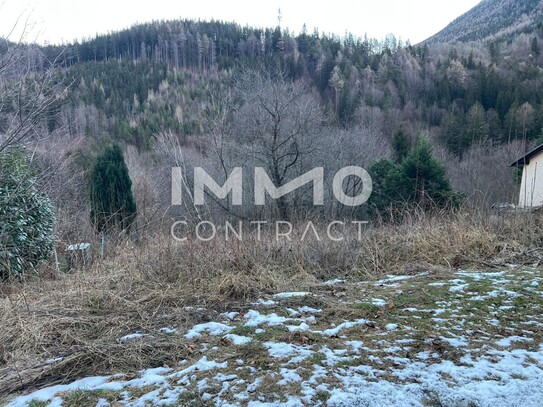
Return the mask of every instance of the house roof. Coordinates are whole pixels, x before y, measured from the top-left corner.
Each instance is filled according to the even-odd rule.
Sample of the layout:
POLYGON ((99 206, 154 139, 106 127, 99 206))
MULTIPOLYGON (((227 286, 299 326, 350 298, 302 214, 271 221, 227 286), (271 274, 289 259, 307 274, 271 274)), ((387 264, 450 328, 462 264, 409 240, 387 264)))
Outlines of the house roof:
POLYGON ((512 167, 516 166, 520 166, 529 164, 530 159, 538 154, 543 151, 543 144, 541 144, 530 151, 511 164, 512 167))

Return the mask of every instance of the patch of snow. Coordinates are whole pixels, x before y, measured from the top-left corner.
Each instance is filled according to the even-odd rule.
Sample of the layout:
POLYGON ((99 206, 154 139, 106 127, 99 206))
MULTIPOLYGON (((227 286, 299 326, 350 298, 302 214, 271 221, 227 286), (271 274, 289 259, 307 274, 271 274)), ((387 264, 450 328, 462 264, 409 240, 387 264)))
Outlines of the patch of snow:
POLYGON ((398 324, 392 323, 390 323, 386 325, 385 328, 388 331, 393 331, 398 329, 398 324))
POLYGON ((429 359, 431 355, 430 356, 430 352, 426 351, 423 351, 416 354, 416 356, 418 359, 425 360, 429 359))
POLYGON ((449 287, 449 291, 452 292, 457 292, 462 291, 469 286, 469 283, 464 283, 466 284, 460 284, 453 286, 449 287))
POLYGON ((501 295, 505 295, 510 297, 515 298, 519 296, 519 294, 513 291, 502 289, 496 289, 486 294, 490 297, 495 298, 496 298, 500 296, 501 295))
POLYGON ((222 314, 223 315, 228 319, 232 321, 233 320, 239 315, 239 312, 230 312, 222 314))
POLYGON ((505 271, 497 272, 474 272, 461 271, 454 273, 459 276, 471 278, 475 280, 488 279, 496 279, 497 277, 501 277, 506 273, 505 271))
POLYGON ((341 362, 348 361, 354 359, 351 357, 345 356, 348 350, 344 349, 337 349, 333 350, 326 346, 323 346, 319 352, 325 356, 327 365, 332 366, 336 365, 341 362))
POLYGON ((300 312, 295 310, 291 308, 287 308, 286 311, 292 316, 297 316, 301 313, 300 312))
POLYGON ((291 325, 287 326, 287 329, 291 332, 296 332, 307 331, 310 329, 309 325, 308 325, 304 322, 297 326, 293 325, 291 325))
POLYGON ((264 342, 263 345, 268 351, 271 356, 279 359, 288 357, 295 356, 294 358, 289 361, 289 363, 298 363, 303 360, 310 356, 314 353, 308 346, 302 346, 281 342, 270 342, 264 342))
POLYGON ((285 368, 281 368, 280 371, 280 375, 284 378, 276 383, 280 386, 283 386, 289 383, 297 383, 302 381, 302 377, 296 372, 296 369, 293 370, 285 368))
POLYGON ((468 346, 468 343, 465 338, 452 338, 441 336, 440 339, 446 342, 450 345, 454 347, 464 347, 468 346))
POLYGON ((94 390, 102 387, 103 385, 108 383, 109 376, 98 376, 96 377, 90 377, 78 380, 66 385, 58 385, 52 386, 36 391, 24 396, 20 396, 8 403, 6 407, 26 407, 32 400, 41 401, 46 401, 54 399, 57 393, 77 390, 81 389, 90 390, 94 390))
POLYGON ((358 352, 360 349, 364 347, 364 342, 362 341, 346 341, 345 343, 347 346, 351 346, 355 352, 358 352))
POLYGON ((414 275, 401 275, 399 276, 389 275, 388 274, 386 279, 379 280, 374 283, 376 285, 382 285, 397 282, 415 278, 418 277, 425 276, 429 274, 428 272, 424 272, 414 275))
POLYGON ((404 338, 406 339, 400 339, 395 341, 396 344, 403 345, 411 344, 417 341, 413 340, 415 339, 408 338, 404 338))
POLYGON ((282 293, 278 293, 273 295, 274 298, 281 299, 285 299, 297 297, 304 297, 310 295, 310 293, 308 292, 284 292, 282 293))
POLYGON ((229 340, 235 345, 245 345, 251 342, 252 342, 252 338, 238 335, 234 334, 228 334, 223 337, 229 340))
POLYGON ((209 323, 199 324, 194 326, 184 337, 188 339, 193 339, 201 337, 202 333, 206 332, 210 335, 216 336, 218 335, 222 335, 228 332, 234 328, 225 324, 214 322, 207 322, 209 323))
POLYGON ((308 313, 313 314, 322 312, 322 310, 321 309, 317 309, 307 306, 302 306, 304 307, 300 307, 298 311, 301 313, 308 313))
POLYGON ((333 280, 328 280, 323 283, 325 285, 331 286, 345 283, 345 280, 341 279, 331 279, 333 280))
POLYGON ((132 334, 126 335, 118 339, 120 343, 125 343, 133 341, 144 338, 145 337, 150 335, 145 334, 138 332, 132 334))
POLYGON ((354 322, 348 321, 344 322, 337 326, 333 328, 327 329, 323 331, 311 331, 314 333, 318 333, 329 336, 333 336, 338 335, 340 331, 344 329, 348 329, 356 326, 366 324, 368 321, 364 319, 359 319, 361 320, 353 321, 354 322))
POLYGON ((273 306, 277 304, 275 301, 271 300, 266 300, 260 299, 253 305, 269 306, 273 306))
POLYGON ((293 319, 279 316, 275 313, 267 315, 261 314, 260 312, 253 310, 249 310, 245 315, 246 321, 244 326, 258 326, 264 324, 271 326, 274 326, 283 324, 286 322, 293 321, 293 319))
POLYGON ((532 338, 523 337, 519 336, 513 336, 505 338, 496 341, 496 345, 500 346, 501 347, 507 347, 511 346, 513 342, 533 342, 532 338))
POLYGON ((371 304, 375 306, 384 307, 387 303, 387 301, 383 299, 378 298, 374 298, 371 300, 371 304))
POLYGON ((207 371, 215 369, 223 369, 229 366, 227 362, 220 363, 213 361, 208 360, 207 356, 204 356, 192 365, 180 371, 176 372, 169 377, 173 377, 184 379, 182 378, 187 376, 187 375, 196 371, 207 371))

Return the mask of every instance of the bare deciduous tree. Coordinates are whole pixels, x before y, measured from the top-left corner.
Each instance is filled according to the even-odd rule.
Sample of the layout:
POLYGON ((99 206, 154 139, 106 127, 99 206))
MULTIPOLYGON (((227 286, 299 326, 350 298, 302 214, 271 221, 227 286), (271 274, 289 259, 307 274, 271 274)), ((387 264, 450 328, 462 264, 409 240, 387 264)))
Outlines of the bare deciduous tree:
POLYGON ((39 47, 23 43, 24 33, 15 43, 8 38, 0 40, 0 116, 2 120, 0 126, 0 152, 12 146, 18 145, 31 138, 39 138, 43 135, 36 129, 54 104, 60 100, 65 94, 65 89, 55 84, 53 76, 53 70, 56 65, 57 60, 43 62, 44 57, 39 47))
MULTIPOLYGON (((239 139, 246 154, 253 158, 257 164, 265 168, 276 186, 282 186, 301 171, 300 165, 303 161, 303 157, 315 151, 316 146, 322 132, 323 115, 320 107, 315 98, 310 94, 306 85, 302 82, 291 82, 283 75, 250 71, 237 78, 236 87, 243 102, 235 117, 235 134, 239 139)), ((276 200, 276 208, 282 219, 288 219, 289 215, 286 197, 281 197, 276 200)))

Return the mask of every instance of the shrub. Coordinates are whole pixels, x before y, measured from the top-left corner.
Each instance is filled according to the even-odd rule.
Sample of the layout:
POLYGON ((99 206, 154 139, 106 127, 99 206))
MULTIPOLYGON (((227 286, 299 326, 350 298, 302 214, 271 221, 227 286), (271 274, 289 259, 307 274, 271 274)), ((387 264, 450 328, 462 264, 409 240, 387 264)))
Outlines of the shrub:
POLYGON ((36 184, 36 178, 29 169, 27 159, 22 151, 13 149, 0 153, 0 278, 5 279, 13 275, 21 275, 35 267, 38 263, 49 256, 53 248, 54 242, 53 231, 55 219, 54 209, 49 199, 38 191, 36 184))
POLYGON ((444 167, 433 155, 430 141, 422 134, 417 139, 415 145, 407 153, 400 163, 396 163, 389 160, 383 159, 374 162, 368 169, 373 181, 373 193, 369 200, 370 213, 382 215, 390 215, 393 219, 410 208, 419 208, 424 210, 456 206, 460 203, 461 196, 452 190, 444 167))

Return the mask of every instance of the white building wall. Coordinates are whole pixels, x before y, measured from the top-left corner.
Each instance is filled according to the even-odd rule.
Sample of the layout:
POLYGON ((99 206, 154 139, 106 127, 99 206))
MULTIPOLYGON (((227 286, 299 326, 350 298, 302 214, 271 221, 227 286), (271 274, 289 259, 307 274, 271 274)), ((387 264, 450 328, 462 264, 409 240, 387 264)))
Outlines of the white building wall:
POLYGON ((534 207, 543 206, 543 152, 531 158, 529 164, 524 166, 519 197, 519 207, 534 207))

